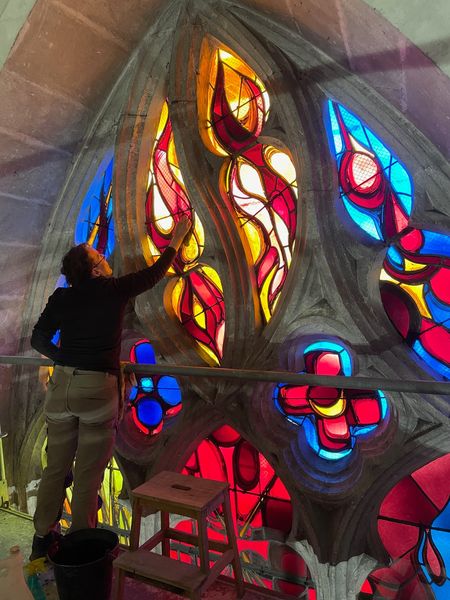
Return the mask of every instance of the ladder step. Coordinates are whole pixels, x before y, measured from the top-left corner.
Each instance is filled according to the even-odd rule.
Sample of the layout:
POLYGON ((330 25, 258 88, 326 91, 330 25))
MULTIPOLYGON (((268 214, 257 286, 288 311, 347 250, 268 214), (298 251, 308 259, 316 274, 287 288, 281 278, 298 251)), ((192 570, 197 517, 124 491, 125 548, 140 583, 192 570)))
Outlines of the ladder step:
POLYGON ((197 567, 191 564, 182 562, 144 549, 140 549, 133 552, 127 552, 118 557, 113 564, 114 568, 118 568, 128 573, 144 577, 156 583, 157 582, 191 592, 196 590, 201 587, 206 580, 208 576, 197 567))

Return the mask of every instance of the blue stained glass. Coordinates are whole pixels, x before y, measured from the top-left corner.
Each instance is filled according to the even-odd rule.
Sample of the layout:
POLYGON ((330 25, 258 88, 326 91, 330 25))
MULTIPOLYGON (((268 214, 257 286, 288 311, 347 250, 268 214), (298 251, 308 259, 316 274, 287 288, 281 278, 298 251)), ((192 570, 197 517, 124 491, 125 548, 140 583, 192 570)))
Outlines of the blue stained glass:
POLYGON ((178 384, 177 380, 173 377, 168 376, 164 376, 159 379, 158 384, 157 383, 158 392, 164 401, 171 406, 177 406, 181 401, 181 391, 178 384))
POLYGON ((149 392, 153 391, 154 388, 153 381, 150 377, 145 377, 140 380, 140 386, 145 392, 149 392))
POLYGON ((368 141, 365 131, 361 124, 361 122, 356 116, 349 112, 346 108, 339 104, 339 111, 349 133, 359 142, 363 145, 367 147, 368 141))
POLYGON ((150 342, 143 342, 135 345, 134 349, 135 349, 136 362, 139 364, 156 364, 155 352, 150 342))
MULTIPOLYGON (((338 171, 341 165, 342 156, 348 152, 358 151, 357 147, 352 149, 351 144, 346 139, 346 134, 350 135, 368 153, 375 156, 381 165, 382 177, 388 180, 397 199, 406 216, 410 216, 413 203, 412 199, 413 189, 412 180, 406 169, 379 138, 356 116, 343 106, 328 100, 328 117, 326 127, 331 149, 335 155, 338 171), (338 115, 342 118, 341 123, 346 132, 340 130, 338 115)), ((381 241, 385 240, 385 215, 382 205, 365 210, 361 206, 357 206, 358 202, 352 200, 344 193, 341 184, 341 196, 345 207, 352 220, 366 233, 375 240, 381 241)), ((404 223, 397 223, 396 227, 404 227, 404 223)))
MULTIPOLYGON (((406 170, 399 162, 396 162, 391 165, 390 172, 390 178, 393 189, 398 194, 406 195, 411 197, 412 193, 412 187, 411 180, 406 170)), ((409 211, 407 206, 404 207, 408 214, 411 214, 412 202, 410 199, 409 211)), ((402 198, 402 199, 404 203, 404 198, 402 198)))
POLYGON ((421 343, 420 340, 416 340, 412 346, 413 350, 433 369, 435 370, 443 376, 448 379, 450 379, 450 368, 445 365, 436 359, 430 354, 426 350, 421 343))
POLYGON ((371 132, 368 128, 365 129, 370 146, 374 153, 377 157, 381 165, 383 170, 386 171, 392 167, 393 159, 394 161, 392 154, 376 135, 371 132))
POLYGON ((397 267, 401 269, 405 268, 404 267, 404 261, 402 256, 400 252, 393 246, 391 246, 387 252, 387 257, 392 264, 397 267))
POLYGON ((137 414, 140 421, 145 425, 149 427, 155 427, 161 422, 163 415, 163 411, 161 406, 156 400, 145 398, 143 398, 138 401, 136 406, 137 414))
POLYGON ((332 139, 334 144, 334 150, 336 154, 340 154, 342 152, 343 148, 339 125, 336 116, 334 108, 331 101, 328 102, 329 117, 330 119, 332 139))
POLYGON ((381 408, 381 418, 384 420, 387 414, 388 410, 388 406, 387 399, 383 391, 378 390, 378 396, 380 400, 381 408))
POLYGON ((408 195, 401 193, 397 193, 397 198, 401 206, 408 215, 410 215, 412 210, 412 195, 408 195))
POLYGON ((111 195, 111 190, 113 171, 113 151, 111 150, 106 155, 99 167, 89 187, 84 199, 76 222, 74 239, 76 244, 89 242, 95 248, 104 253, 107 258, 112 254, 115 242, 113 212, 113 199, 111 195), (97 232, 92 240, 91 238, 91 232, 96 228, 97 232), (105 212, 101 215, 102 206, 105 212), (102 239, 102 245, 99 243, 102 239))
POLYGON ((133 386, 130 391, 129 398, 130 401, 133 401, 137 396, 138 392, 138 388, 137 386, 133 386))
POLYGON ((339 460, 350 454, 352 451, 352 447, 342 451, 332 452, 326 450, 320 447, 318 437, 316 430, 315 424, 313 423, 314 417, 309 418, 305 418, 303 423, 303 427, 305 434, 308 443, 318 455, 322 458, 329 460, 339 460))
MULTIPOLYGON (((436 549, 440 555, 444 563, 445 574, 449 573, 450 561, 450 505, 448 502, 444 509, 435 519, 430 527, 429 534, 436 549)), ((419 561, 421 565, 423 575, 433 591, 434 597, 438 600, 447 600, 450 596, 450 584, 448 576, 441 586, 434 583, 427 568, 424 554, 426 537, 422 532, 422 537, 418 552, 419 561)))
POLYGON ((353 436, 357 437, 356 436, 364 435, 373 431, 376 429, 377 425, 376 424, 374 425, 370 425, 365 427, 355 428, 351 427, 351 432, 353 438, 353 436))
POLYGON ((450 236, 443 234, 426 230, 421 230, 424 237, 424 241, 423 246, 420 251, 420 254, 429 255, 438 255, 444 257, 450 257, 450 236))
POLYGON ((321 341, 315 342, 307 346, 304 351, 304 355, 310 352, 323 351, 327 352, 330 351, 339 353, 344 376, 350 376, 352 373, 352 360, 350 354, 339 344, 328 340, 326 341, 321 341))
POLYGON ((377 240, 383 240, 383 236, 380 230, 378 220, 370 215, 367 214, 355 208, 353 204, 348 201, 346 196, 344 194, 342 198, 346 209, 353 220, 356 224, 373 238, 377 240))
POLYGON ((60 330, 58 330, 54 335, 51 341, 53 344, 57 346, 59 344, 60 336, 60 330))

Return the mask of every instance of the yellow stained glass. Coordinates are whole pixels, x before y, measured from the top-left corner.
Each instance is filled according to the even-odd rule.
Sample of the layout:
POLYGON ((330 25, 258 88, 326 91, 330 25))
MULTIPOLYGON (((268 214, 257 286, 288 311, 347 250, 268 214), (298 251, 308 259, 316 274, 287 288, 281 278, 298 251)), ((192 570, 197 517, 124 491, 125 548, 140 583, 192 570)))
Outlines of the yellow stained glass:
POLYGON ((418 308, 421 315, 432 320, 432 316, 429 311, 425 301, 424 296, 423 290, 424 286, 423 284, 413 285, 404 284, 395 279, 388 274, 385 269, 381 269, 380 276, 380 281, 386 281, 397 285, 401 288, 411 297, 418 308))
POLYGON ((260 258, 264 249, 261 230, 255 226, 253 222, 245 219, 246 218, 241 218, 240 220, 246 236, 248 241, 252 256, 253 263, 256 264, 260 258))
POLYGON ((175 314, 181 322, 181 317, 180 304, 181 296, 184 289, 184 280, 181 278, 179 278, 174 285, 171 291, 171 301, 173 310, 175 314))
POLYGON ((327 418, 335 418, 342 415, 345 411, 346 407, 346 401, 342 395, 336 402, 331 405, 327 406, 322 406, 310 400, 310 404, 314 411, 321 416, 327 418))
POLYGON ((355 151, 353 152, 359 152, 367 155, 375 159, 375 154, 371 152, 365 147, 360 144, 352 135, 349 135, 350 142, 353 150, 355 151))
POLYGON ((413 272, 423 270, 421 269, 427 268, 427 265, 411 261, 405 257, 404 258, 404 267, 405 271, 409 272, 413 272))
POLYGON ((156 140, 160 138, 164 130, 168 120, 168 103, 169 102, 165 101, 162 107, 161 114, 157 130, 156 140))
POLYGON ((268 323, 271 317, 271 313, 269 301, 269 294, 271 289, 271 285, 278 267, 275 265, 267 276, 263 283, 260 293, 260 301, 262 310, 265 318, 268 323))
POLYGON ((194 212, 194 222, 193 231, 189 238, 188 243, 183 244, 180 251, 184 264, 190 265, 199 259, 203 250, 205 242, 205 238, 203 226, 197 214, 194 212))
POLYGON ((171 167, 172 172, 175 178, 181 187, 185 190, 185 186, 181 171, 179 167, 178 160, 176 153, 174 141, 173 134, 172 134, 169 141, 168 150, 168 160, 171 167))
POLYGON ((432 316, 429 311, 424 298, 423 290, 424 286, 423 284, 415 285, 400 284, 400 287, 407 292, 409 296, 413 299, 420 312, 422 316, 432 319, 432 316))
POLYGON ((204 359, 209 363, 213 365, 219 365, 220 363, 216 355, 215 354, 208 346, 197 340, 196 341, 196 345, 197 343, 201 355, 203 354, 204 359))
POLYGON ((201 328, 206 329, 206 318, 205 311, 203 307, 196 296, 193 294, 193 316, 195 321, 201 328))
POLYGON ((217 272, 211 267, 207 265, 202 265, 201 269, 208 278, 215 284, 218 289, 222 292, 223 290, 220 278, 217 272))

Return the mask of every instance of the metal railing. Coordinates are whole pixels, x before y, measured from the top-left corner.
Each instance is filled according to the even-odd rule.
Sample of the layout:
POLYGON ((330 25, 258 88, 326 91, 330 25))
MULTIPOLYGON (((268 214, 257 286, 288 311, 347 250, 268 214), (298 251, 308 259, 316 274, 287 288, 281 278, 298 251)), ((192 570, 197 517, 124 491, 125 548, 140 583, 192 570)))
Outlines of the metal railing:
MULTIPOLYGON (((288 371, 275 371, 193 366, 184 366, 126 363, 125 372, 133 372, 137 374, 160 374, 184 377, 217 378, 230 380, 283 383, 294 385, 309 385, 353 389, 375 390, 429 394, 450 395, 450 382, 430 380, 409 380, 372 377, 340 376, 331 376, 293 373, 288 371)), ((0 365, 50 366, 54 364, 51 360, 33 357, 0 355, 0 365)))

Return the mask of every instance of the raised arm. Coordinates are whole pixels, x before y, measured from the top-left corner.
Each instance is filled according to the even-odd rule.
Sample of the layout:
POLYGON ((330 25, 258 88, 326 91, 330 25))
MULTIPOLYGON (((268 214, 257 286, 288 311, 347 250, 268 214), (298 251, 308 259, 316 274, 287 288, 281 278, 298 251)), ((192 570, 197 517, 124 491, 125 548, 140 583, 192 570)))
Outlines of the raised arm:
POLYGON ((191 223, 187 217, 183 217, 174 227, 173 235, 169 245, 156 262, 151 266, 139 271, 120 277, 116 280, 120 293, 130 298, 138 295, 150 289, 154 286, 164 277, 175 258, 177 253, 188 233, 191 227, 191 223))

